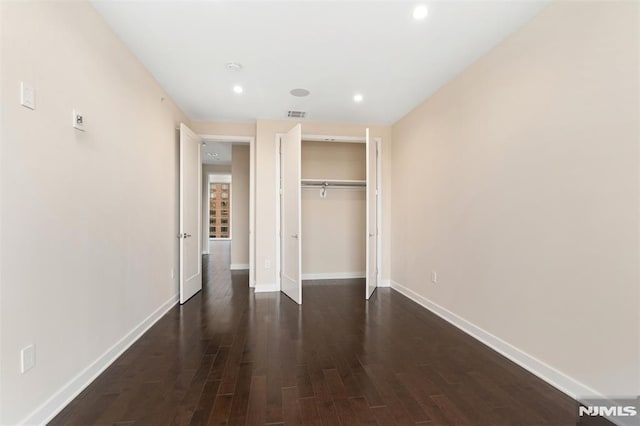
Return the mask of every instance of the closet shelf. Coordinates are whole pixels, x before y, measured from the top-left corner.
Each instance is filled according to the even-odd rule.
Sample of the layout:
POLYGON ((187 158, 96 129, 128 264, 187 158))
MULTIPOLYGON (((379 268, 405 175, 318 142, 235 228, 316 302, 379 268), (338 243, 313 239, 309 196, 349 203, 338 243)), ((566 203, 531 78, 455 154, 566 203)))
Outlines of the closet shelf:
POLYGON ((366 187, 366 180, 347 180, 325 179, 301 179, 301 185, 309 187, 310 186, 314 186, 325 187, 323 186, 332 187, 366 187))

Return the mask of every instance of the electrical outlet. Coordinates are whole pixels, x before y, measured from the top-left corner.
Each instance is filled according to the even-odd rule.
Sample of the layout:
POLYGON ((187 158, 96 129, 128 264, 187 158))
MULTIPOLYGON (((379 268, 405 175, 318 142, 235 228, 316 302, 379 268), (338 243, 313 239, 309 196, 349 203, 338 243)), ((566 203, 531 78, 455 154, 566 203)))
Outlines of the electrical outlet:
POLYGON ((32 344, 22 349, 20 353, 21 365, 21 373, 24 373, 31 369, 35 366, 35 346, 32 344))
POLYGON ((431 279, 432 283, 437 283, 437 272, 433 271, 431 273, 431 279))
POLYGON ((265 260, 264 264, 264 268, 266 269, 270 269, 271 265, 271 263, 269 259, 268 259, 266 260, 265 260))

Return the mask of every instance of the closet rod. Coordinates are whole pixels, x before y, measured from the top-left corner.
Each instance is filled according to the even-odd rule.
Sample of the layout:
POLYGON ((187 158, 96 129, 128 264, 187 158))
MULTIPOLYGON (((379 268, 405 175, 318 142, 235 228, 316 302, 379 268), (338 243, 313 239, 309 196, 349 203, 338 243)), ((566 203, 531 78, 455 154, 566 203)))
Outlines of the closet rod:
POLYGON ((330 185, 326 186, 322 185, 312 185, 304 184, 300 186, 304 189, 321 189, 325 188, 338 189, 362 189, 366 188, 366 185, 336 185, 332 186, 330 185))
POLYGON ((366 187, 366 182, 332 182, 326 181, 324 182, 320 181, 315 182, 303 182, 302 185, 304 187, 337 187, 335 188, 344 187, 366 187))

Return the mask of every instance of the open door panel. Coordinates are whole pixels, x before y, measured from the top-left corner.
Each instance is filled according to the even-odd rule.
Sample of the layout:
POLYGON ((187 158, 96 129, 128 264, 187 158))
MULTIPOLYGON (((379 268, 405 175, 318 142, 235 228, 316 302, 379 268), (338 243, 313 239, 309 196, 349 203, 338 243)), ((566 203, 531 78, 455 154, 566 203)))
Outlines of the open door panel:
POLYGON ((369 299, 377 287, 377 235, 378 231, 377 226, 377 159, 378 151, 376 142, 371 138, 369 129, 366 129, 366 286, 365 284, 366 291, 365 296, 367 300, 369 299))
POLYGON ((180 123, 180 154, 179 199, 180 221, 179 245, 180 269, 179 275, 180 279, 180 304, 184 303, 202 289, 202 261, 201 257, 202 241, 201 203, 202 189, 201 139, 185 125, 180 123))
POLYGON ((301 256, 301 146, 302 132, 301 127, 299 123, 281 139, 281 230, 282 234, 281 241, 282 252, 281 257, 281 291, 297 303, 302 305, 301 256))

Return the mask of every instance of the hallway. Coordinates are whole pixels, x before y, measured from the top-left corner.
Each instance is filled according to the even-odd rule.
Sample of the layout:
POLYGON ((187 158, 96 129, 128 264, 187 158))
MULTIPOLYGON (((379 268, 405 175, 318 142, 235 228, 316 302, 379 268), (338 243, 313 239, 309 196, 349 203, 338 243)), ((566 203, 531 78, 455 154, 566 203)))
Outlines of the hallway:
POLYGON ((212 243, 212 254, 204 257, 204 290, 182 306, 176 306, 50 423, 55 425, 126 424, 157 425, 219 424, 406 425, 415 423, 470 425, 576 425, 575 402, 571 399, 391 289, 378 289, 370 301, 364 301, 363 281, 307 282, 304 289, 304 305, 299 306, 280 293, 255 294, 248 287, 248 272, 228 270, 229 241, 212 243))

